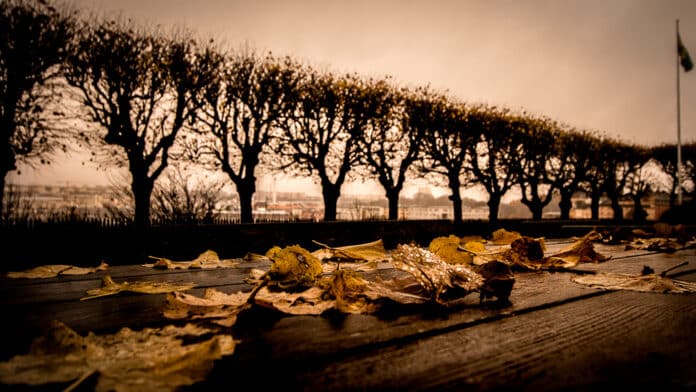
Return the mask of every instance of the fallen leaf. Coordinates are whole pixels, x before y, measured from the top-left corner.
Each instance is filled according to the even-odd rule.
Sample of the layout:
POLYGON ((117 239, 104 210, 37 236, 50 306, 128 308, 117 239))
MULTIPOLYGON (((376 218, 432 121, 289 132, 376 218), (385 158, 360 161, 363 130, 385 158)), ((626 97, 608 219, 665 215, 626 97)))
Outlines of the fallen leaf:
POLYGON ((573 277, 572 280, 577 283, 587 285, 591 287, 609 290, 627 290, 644 292, 667 293, 673 294, 690 293, 696 292, 696 283, 673 279, 652 273, 639 275, 608 273, 598 273, 596 274, 573 277))
POLYGON ((189 261, 175 261, 165 258, 149 256, 151 258, 156 260, 155 263, 145 264, 142 266, 158 269, 203 269, 226 268, 233 267, 239 264, 238 260, 234 259, 227 259, 221 260, 216 252, 211 250, 207 250, 199 255, 196 259, 189 261))
POLYGON ((322 272, 322 265, 320 260, 305 249, 297 245, 282 248, 274 247, 269 250, 266 255, 273 262, 267 274, 270 278, 269 285, 282 288, 305 287, 311 286, 322 272))
POLYGON ((250 306, 248 300, 250 296, 250 292, 244 293, 240 292, 232 294, 227 294, 207 287, 202 298, 177 291, 168 293, 163 313, 166 318, 173 319, 212 319, 212 321, 221 326, 230 327, 235 324, 238 314, 250 306))
POLYGON ((592 231, 567 247, 552 255, 548 256, 545 260, 545 264, 557 268, 571 268, 580 263, 593 263, 604 262, 610 258, 594 251, 593 241, 599 240, 599 233, 592 231))
POLYGON ((360 244, 337 247, 331 247, 316 241, 312 241, 324 248, 311 252, 314 256, 323 261, 348 262, 375 262, 387 260, 387 255, 382 240, 378 240, 372 242, 360 244))
POLYGON ((475 269, 483 277, 483 283, 479 290, 480 294, 480 301, 482 302, 487 298, 495 297, 504 302, 508 301, 515 282, 515 278, 509 265, 501 261, 496 260, 492 260, 475 269))
POLYGON ((395 268, 405 271, 414 276, 416 280, 424 289, 430 298, 437 302, 442 302, 446 298, 459 298, 473 291, 477 291, 483 283, 482 277, 478 274, 464 265, 447 263, 430 251, 411 245, 398 245, 392 254, 392 263, 395 268))
POLYGON ((319 315, 328 310, 336 307, 335 301, 323 298, 324 294, 324 289, 315 286, 299 292, 272 291, 267 287, 262 288, 257 294, 254 300, 255 304, 282 312, 291 315, 319 315))
POLYGON ((471 252, 467 252, 462 245, 460 238, 454 235, 451 235, 447 237, 437 237, 432 240, 429 245, 428 250, 438 256, 447 263, 454 264, 472 264, 474 256, 471 252))
POLYGON ((16 384, 41 385, 51 383, 66 383, 76 380, 68 389, 77 388, 82 381, 93 376, 97 378, 95 391, 169 391, 204 380, 215 360, 233 353, 236 343, 231 335, 216 335, 216 331, 188 325, 184 327, 169 327, 136 331, 125 328, 114 334, 98 335, 91 333, 83 337, 62 323, 53 321, 47 335, 34 339, 28 354, 15 356, 6 362, 0 363, 0 382, 4 384, 16 384), (210 334, 214 336, 197 343, 184 344, 181 338, 187 336, 201 338, 210 334))
POLYGON ((29 270, 17 272, 7 272, 7 278, 52 278, 61 275, 84 275, 108 269, 108 263, 102 262, 99 266, 91 268, 86 268, 67 265, 50 265, 40 266, 29 270))
POLYGON ((376 261, 369 262, 350 263, 330 262, 326 262, 322 263, 322 272, 326 274, 327 273, 332 273, 339 270, 347 270, 365 272, 373 272, 378 269, 378 265, 376 261))
POLYGON ((490 242, 495 245, 510 245, 514 240, 522 238, 522 236, 520 233, 512 231, 508 231, 502 228, 497 230, 492 233, 492 237, 490 242))
POLYGON ((132 292, 144 294, 158 294, 167 293, 175 291, 186 291, 196 286, 192 283, 176 284, 165 282, 147 282, 143 281, 130 283, 130 282, 115 283, 109 275, 103 277, 102 284, 100 288, 87 291, 88 296, 81 298, 81 300, 87 300, 95 298, 117 294, 121 292, 132 292))
POLYGON ((535 270, 541 268, 541 263, 543 262, 544 254, 546 248, 544 240, 524 236, 515 240, 510 244, 510 248, 503 252, 503 258, 511 264, 515 266, 522 267, 526 269, 531 269, 535 270))

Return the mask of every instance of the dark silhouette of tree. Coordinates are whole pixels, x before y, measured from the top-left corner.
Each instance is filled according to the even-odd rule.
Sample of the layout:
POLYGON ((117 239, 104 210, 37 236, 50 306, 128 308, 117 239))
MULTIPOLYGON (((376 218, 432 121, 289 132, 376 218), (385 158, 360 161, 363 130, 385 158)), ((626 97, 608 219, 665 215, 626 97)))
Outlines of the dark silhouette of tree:
POLYGON ((453 102, 443 95, 431 93, 416 102, 410 112, 412 127, 423 129, 422 146, 423 158, 419 164, 421 172, 438 174, 447 179, 447 184, 451 192, 450 198, 453 205, 453 216, 455 225, 462 222, 462 207, 461 188, 472 183, 473 177, 465 168, 468 156, 467 151, 477 142, 480 129, 479 117, 474 114, 476 110, 461 103, 453 102))
POLYGON ((590 171, 593 164, 591 150, 595 147, 597 140, 595 136, 585 131, 567 130, 564 132, 559 133, 554 146, 555 150, 554 157, 549 162, 549 178, 559 192, 560 196, 559 206, 560 210, 560 219, 566 220, 570 219, 570 211, 572 207, 572 196, 579 190, 581 185, 586 179, 587 175, 590 171))
POLYGON ((423 133, 422 127, 418 127, 411 123, 410 114, 417 104, 419 91, 397 91, 385 81, 377 81, 368 86, 370 93, 374 95, 377 103, 377 108, 375 116, 371 118, 360 140, 362 157, 367 167, 376 175, 378 180, 385 190, 389 208, 389 220, 398 220, 399 197, 404 185, 407 173, 420 154, 420 144, 423 133))
POLYGON ((48 108, 56 94, 60 66, 64 60, 74 32, 74 24, 70 17, 59 12, 46 1, 7 0, 0 2, 0 206, 2 206, 7 173, 16 169, 17 161, 22 160, 30 163, 39 160, 43 163, 47 162, 49 154, 57 148, 65 148, 61 130, 55 127, 55 123, 48 108))
POLYGON ((592 142, 587 150, 588 160, 590 164, 584 175, 584 180, 580 185, 580 189, 584 191, 590 198, 591 220, 599 220, 599 215, 600 201, 605 192, 606 187, 605 184, 607 181, 612 167, 608 166, 608 160, 614 156, 613 148, 615 141, 607 138, 598 136, 589 140, 592 142))
POLYGON ((470 145, 468 151, 470 158, 469 163, 470 169, 477 183, 481 184, 489 195, 489 199, 487 203, 489 210, 489 221, 493 222, 497 221, 502 198, 517 182, 517 172, 514 168, 518 155, 519 137, 513 130, 513 117, 508 111, 491 108, 482 108, 481 117, 481 133, 477 142, 470 145))
POLYGON ((239 196, 242 223, 253 223, 252 199, 255 192, 256 170, 261 161, 263 151, 270 146, 280 121, 290 115, 296 103, 296 96, 300 67, 288 58, 278 59, 270 55, 260 57, 252 52, 220 57, 214 80, 205 86, 200 96, 202 109, 199 116, 199 131, 203 131, 202 137, 187 141, 190 150, 195 151, 200 159, 221 168, 235 185, 239 196))
POLYGON ((606 180, 604 183, 606 193, 610 200, 613 212, 613 219, 617 221, 623 220, 623 209, 620 203, 622 197, 627 196, 627 188, 629 179, 639 170, 642 165, 642 155, 636 152, 636 146, 617 141, 611 142, 607 140, 604 146, 605 150, 602 163, 608 168, 606 180))
POLYGON ((560 128, 555 122, 549 119, 540 117, 523 116, 514 123, 513 131, 520 135, 521 141, 516 168, 522 197, 521 202, 528 207, 534 220, 542 220, 543 208, 551 202, 556 184, 549 179, 552 168, 552 161, 558 159, 555 155, 554 145, 560 133, 560 128))
POLYGON ((631 156, 626 158, 627 162, 631 162, 636 169, 630 171, 626 181, 625 195, 630 197, 633 202, 633 220, 640 222, 646 220, 647 214, 641 203, 641 199, 651 191, 652 187, 651 185, 654 181, 653 174, 649 167, 649 162, 651 161, 650 150, 641 146, 635 146, 625 151, 631 156))
POLYGON ((340 77, 328 72, 322 73, 307 68, 299 87, 299 93, 293 118, 285 122, 276 144, 276 151, 281 162, 279 168, 285 170, 305 171, 310 174, 315 174, 319 177, 324 203, 324 221, 336 221, 338 199, 340 196, 341 188, 352 168, 360 163, 360 152, 359 139, 369 120, 373 116, 379 103, 373 100, 365 81, 356 75, 348 75, 340 77))
MULTIPOLYGON (((670 209, 676 205, 679 178, 677 168, 677 146, 674 144, 662 144, 651 149, 651 153, 652 157, 666 175, 668 175, 671 181, 667 184, 669 195, 669 201, 670 209)), ((687 144, 682 146, 682 155, 683 173, 686 174, 693 172, 693 167, 696 162, 692 159, 694 155, 688 153, 694 149, 694 144, 687 144)), ((682 183, 682 192, 687 191, 682 183)), ((683 182, 686 178, 682 178, 683 182)))
POLYGON ((209 50, 199 50, 193 41, 183 39, 179 40, 134 31, 121 23, 113 21, 105 21, 92 28, 88 28, 80 39, 78 50, 71 57, 67 77, 69 84, 77 88, 83 105, 87 110, 87 120, 97 125, 106 132, 101 136, 106 145, 114 146, 112 158, 115 163, 127 166, 131 174, 131 188, 134 198, 134 225, 142 228, 149 225, 151 195, 156 180, 168 165, 171 149, 179 132, 187 121, 195 120, 196 112, 193 97, 208 83, 212 69, 209 50))

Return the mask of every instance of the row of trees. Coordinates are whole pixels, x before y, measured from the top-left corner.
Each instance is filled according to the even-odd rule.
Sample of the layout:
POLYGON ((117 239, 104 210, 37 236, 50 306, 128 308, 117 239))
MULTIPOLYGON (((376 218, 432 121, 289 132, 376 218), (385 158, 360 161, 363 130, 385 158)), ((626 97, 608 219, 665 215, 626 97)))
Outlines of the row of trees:
MULTIPOLYGON (((605 194, 611 199, 617 220, 622 217, 619 199, 631 195, 639 211, 641 196, 662 185, 651 177, 651 163, 673 178, 667 189, 673 196, 677 190, 676 151, 672 145, 650 149, 573 128, 544 117, 493 106, 468 104, 429 88, 400 88, 388 78, 374 79, 352 74, 340 75, 301 64, 288 57, 262 56, 250 51, 229 51, 211 42, 203 44, 179 34, 163 34, 133 28, 127 21, 107 20, 87 23, 75 15, 60 12, 43 1, 12 0, 0 3, 0 46, 2 110, 0 114, 1 183, 20 160, 46 159, 49 153, 73 141, 88 146, 98 158, 129 169, 136 225, 147 226, 155 183, 172 161, 194 162, 226 173, 239 195, 242 222, 252 222, 252 200, 259 168, 314 176, 321 185, 325 208, 324 220, 335 220, 337 203, 343 184, 352 177, 374 176, 383 187, 389 203, 389 219, 397 219, 399 194, 410 176, 427 176, 450 187, 455 221, 461 221, 461 188, 481 185, 489 195, 490 220, 497 219, 501 198, 516 185, 520 188, 523 202, 538 220, 555 191, 561 195, 562 219, 569 216, 572 195, 582 189, 592 198, 592 217, 598 218, 599 198, 605 194)), ((696 154, 691 146, 684 150, 689 174, 693 180, 696 154)))

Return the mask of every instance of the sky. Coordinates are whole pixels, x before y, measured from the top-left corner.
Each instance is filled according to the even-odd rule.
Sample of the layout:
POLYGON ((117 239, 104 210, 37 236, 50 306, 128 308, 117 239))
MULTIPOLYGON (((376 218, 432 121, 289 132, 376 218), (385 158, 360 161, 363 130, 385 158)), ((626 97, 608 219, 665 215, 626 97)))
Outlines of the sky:
MULTIPOLYGON (((696 62, 696 1, 690 0, 490 0, 486 1, 414 0, 353 0, 349 1, 307 0, 71 0, 77 7, 103 15, 122 15, 144 25, 159 25, 163 28, 187 28, 203 39, 212 38, 230 48, 247 47, 289 56, 313 65, 340 72, 355 72, 368 76, 391 76, 396 84, 410 86, 428 85, 446 91, 466 102, 505 106, 547 116, 581 129, 594 130, 629 141, 649 145, 677 141, 676 106, 677 65, 675 20, 679 18, 681 39, 696 62)), ((103 173, 91 181, 93 168, 76 154, 71 158, 62 157, 50 167, 35 171, 25 167, 20 182, 64 182, 106 181, 103 173)), ((686 74, 680 69, 683 140, 696 140, 696 69, 686 74)))

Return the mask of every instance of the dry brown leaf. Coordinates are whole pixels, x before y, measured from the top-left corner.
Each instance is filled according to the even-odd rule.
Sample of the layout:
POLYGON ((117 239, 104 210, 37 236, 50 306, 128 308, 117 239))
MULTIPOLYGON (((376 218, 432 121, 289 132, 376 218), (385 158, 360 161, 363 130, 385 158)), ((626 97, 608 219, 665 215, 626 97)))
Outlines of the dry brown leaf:
POLYGON ((348 262, 375 262, 387 260, 387 256, 382 239, 372 242, 360 244, 337 247, 331 247, 316 241, 312 241, 324 248, 311 252, 314 256, 323 261, 348 262))
POLYGON ((329 309, 335 308, 335 301, 323 298, 324 294, 324 289, 315 286, 300 292, 273 291, 266 287, 262 288, 257 294, 254 300, 255 304, 282 312, 283 313, 294 315, 319 315, 329 309))
POLYGON ((481 303, 487 298, 497 297, 500 301, 508 301, 515 282, 515 278, 509 265, 501 261, 493 260, 475 268, 482 277, 484 282, 479 290, 481 303))
POLYGON ((591 287, 610 290, 627 290, 645 292, 667 293, 676 294, 696 292, 696 283, 678 280, 665 277, 653 273, 641 275, 622 274, 612 273, 598 273, 596 274, 573 277, 574 282, 587 285, 591 287))
POLYGON ((555 268, 571 268, 580 263, 593 263, 604 262, 610 258, 594 251, 593 241, 599 240, 599 234, 593 231, 572 244, 556 253, 545 258, 545 265, 555 268))
POLYGON ((29 270, 18 272, 7 272, 7 278, 52 278, 61 275, 84 275, 108 269, 108 263, 102 262, 99 266, 91 268, 86 268, 67 265, 50 265, 40 266, 29 270))
POLYGON ((274 247, 269 250, 266 255, 273 263, 270 268, 268 274, 270 278, 269 285, 283 288, 287 288, 311 286, 322 272, 322 268, 321 261, 308 251, 297 245, 282 248, 274 247))
POLYGON ((515 267, 520 267, 524 269, 537 270, 543 268, 544 262, 544 253, 546 249, 544 238, 537 239, 525 236, 517 239, 512 242, 509 249, 505 250, 502 254, 502 258, 515 267))
POLYGON ((422 286, 429 297, 436 302, 443 302, 445 296, 452 298, 457 298, 479 289, 483 283, 482 277, 466 266, 459 264, 449 264, 433 253, 420 247, 409 245, 399 245, 392 254, 392 264, 398 269, 405 271, 414 276, 417 282, 422 286))
POLYGON ((149 264, 145 264, 142 266, 158 269, 203 269, 226 268, 233 267, 239 264, 238 260, 234 259, 227 259, 221 260, 216 252, 211 250, 207 250, 199 255, 196 259, 189 261, 174 261, 164 258, 149 256, 151 258, 156 260, 155 263, 149 264))
POLYGON ((520 233, 512 231, 508 231, 502 228, 497 230, 492 233, 492 237, 490 242, 495 245, 510 245, 514 240, 522 238, 522 236, 520 233))
POLYGON ((127 282, 117 283, 108 275, 102 278, 102 285, 100 288, 87 291, 88 296, 81 298, 81 300, 86 300, 106 296, 117 294, 121 292, 132 292, 144 294, 156 294, 169 293, 175 291, 184 291, 195 287, 195 284, 189 283, 176 284, 165 282, 148 282, 144 281, 138 282, 127 282))
POLYGON ((223 293, 214 289, 207 288, 202 298, 176 291, 168 294, 163 313, 166 318, 173 319, 182 319, 187 318, 192 320, 201 319, 209 319, 215 323, 226 327, 230 327, 235 324, 238 314, 249 307, 248 300, 251 293, 244 293, 240 292, 232 294, 223 293))
POLYGON ((215 360, 233 353, 236 342, 230 335, 216 335, 200 342, 185 345, 180 338, 184 336, 201 337, 216 331, 192 326, 159 328, 136 331, 125 328, 114 334, 81 336, 60 322, 54 321, 47 335, 34 340, 28 354, 16 356, 0 365, 0 381, 4 384, 17 384, 40 385, 51 383, 64 383, 76 380, 71 389, 92 374, 97 377, 96 391, 169 391, 204 380, 215 360))
POLYGON ((378 269, 378 265, 376 261, 372 261, 370 262, 350 263, 330 262, 326 262, 322 263, 322 269, 323 273, 332 273, 339 270, 346 270, 364 272, 373 272, 378 269))

